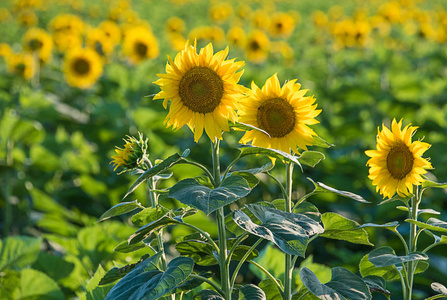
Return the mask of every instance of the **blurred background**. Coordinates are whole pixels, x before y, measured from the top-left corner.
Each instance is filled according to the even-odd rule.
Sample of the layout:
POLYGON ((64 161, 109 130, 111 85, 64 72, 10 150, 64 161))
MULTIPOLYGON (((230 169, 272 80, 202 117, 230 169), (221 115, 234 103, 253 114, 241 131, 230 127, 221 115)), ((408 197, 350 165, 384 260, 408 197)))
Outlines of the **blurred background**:
MULTIPOLYGON (((211 161, 202 160, 211 151, 205 136, 196 144, 188 128, 174 132, 162 124, 167 113, 160 100, 153 101, 151 96, 159 91, 156 73, 164 73, 168 55, 173 57, 190 41, 196 40, 199 48, 212 41, 215 51, 230 47, 229 58, 246 61, 241 83, 248 88, 253 80, 259 87, 275 72, 282 83, 295 78, 310 95, 314 95, 322 112, 318 117, 320 124, 313 127, 317 134, 335 146, 328 149, 312 148, 324 153, 327 158, 314 168, 296 168, 294 175, 295 200, 313 188, 307 177, 336 188, 359 194, 372 204, 364 204, 330 194, 322 194, 309 199, 322 213, 332 211, 361 223, 373 222, 379 224, 406 218, 406 213, 395 209, 396 203, 377 205, 382 199, 368 179, 365 150, 375 148, 377 129, 383 123, 389 127, 393 118, 420 127, 413 139, 421 139, 433 145, 426 153, 435 169, 428 174, 431 179, 440 182, 447 181, 447 139, 447 0, 406 0, 332 1, 318 0, 284 1, 124 0, 1 0, 0 6, 0 223, 3 245, 15 242, 28 259, 11 265, 0 262, 0 299, 27 297, 33 285, 35 299, 92 299, 85 286, 100 265, 105 269, 135 262, 146 252, 116 253, 112 249, 135 231, 126 216, 101 223, 94 223, 100 215, 120 201, 136 177, 127 173, 118 176, 110 163, 115 147, 123 147, 123 137, 141 132, 148 138, 151 161, 191 148, 190 158, 210 167, 211 161), (33 281, 37 276, 46 283, 33 281)), ((308 248, 307 265, 314 264, 322 281, 326 278, 330 267, 341 266, 358 273, 358 263, 373 247, 317 238, 308 248)), ((447 259, 443 245, 430 252, 430 269, 416 278, 414 300, 434 295, 429 286, 434 280, 447 285, 447 259)), ((261 183, 250 195, 230 207, 234 209, 261 199, 269 202, 281 196, 279 188, 268 178, 260 177, 261 183)), ((445 190, 427 190, 421 207, 440 211, 442 221, 447 219, 445 190)), ((237 144, 243 132, 225 133, 222 145, 222 165, 226 166, 238 155, 237 144)), ((371 242, 378 246, 389 245, 402 255, 401 242, 385 230, 368 230, 371 242)), ((282 269, 275 270, 277 249, 268 244, 261 244, 261 261, 278 277, 282 269)), ((174 176, 161 185, 166 188, 183 178, 202 175, 197 169, 182 165, 173 167, 174 176)), ((185 220, 208 230, 213 227, 214 218, 198 213, 185 220)), ((238 162, 236 169, 252 168, 268 162, 268 158, 257 157, 238 162)), ((240 281, 258 283, 261 275, 246 267, 240 281)), ((144 187, 139 187, 127 201, 138 200, 145 205, 147 197, 144 187)), ((169 241, 186 233, 183 228, 174 227, 166 232, 165 240, 169 241)), ((392 299, 400 299, 400 282, 389 282, 387 287, 393 294, 392 299)), ((180 206, 177 201, 163 197, 160 202, 167 207, 180 206)), ((279 161, 272 173, 284 179, 283 166, 279 161)), ((405 234, 409 229, 404 223, 399 229, 405 234)), ((423 244, 431 241, 430 236, 423 236, 423 244)), ((170 255, 177 255, 167 242, 170 255)))

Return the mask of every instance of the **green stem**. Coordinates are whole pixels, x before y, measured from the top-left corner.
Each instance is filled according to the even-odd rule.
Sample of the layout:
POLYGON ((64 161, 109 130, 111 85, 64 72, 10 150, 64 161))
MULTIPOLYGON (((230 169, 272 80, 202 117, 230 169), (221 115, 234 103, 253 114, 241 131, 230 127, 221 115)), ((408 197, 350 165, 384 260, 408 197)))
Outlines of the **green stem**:
POLYGON ((396 228, 395 227, 393 231, 393 228, 391 231, 395 233, 399 238, 401 240, 405 250, 406 255, 410 254, 409 253, 409 249, 407 244, 405 240, 402 235, 398 232, 396 228))
POLYGON ((284 199, 286 199, 287 198, 287 194, 286 190, 280 181, 275 177, 268 172, 266 174, 276 182, 280 188, 284 199))
POLYGON ((183 222, 183 223, 178 222, 180 223, 177 224, 182 225, 189 227, 194 230, 202 234, 210 243, 213 247, 216 252, 218 252, 220 251, 218 246, 207 232, 202 230, 199 228, 191 224, 183 222))
POLYGON ((234 284, 238 273, 243 264, 255 248, 261 243, 263 239, 261 238, 259 239, 258 239, 244 255, 240 261, 235 269, 231 279, 230 285, 231 289, 234 287, 234 284))
MULTIPOLYGON (((12 207, 11 202, 12 184, 10 179, 14 176, 10 176, 12 171, 7 170, 7 175, 5 179, 5 194, 4 192, 5 204, 4 217, 3 236, 9 236, 10 229, 12 222, 12 207)), ((14 144, 13 140, 9 139, 6 145, 6 166, 12 166, 13 164, 12 149, 13 151, 14 144)))
POLYGON ((292 209, 292 211, 300 204, 305 200, 311 196, 315 194, 315 190, 305 195, 296 202, 292 209))
MULTIPOLYGON (((407 263, 407 284, 406 289, 407 291, 405 300, 411 300, 412 296, 413 281, 415 270, 415 261, 411 261, 407 263)), ((413 220, 417 221, 418 215, 418 206, 420 202, 420 197, 419 186, 416 186, 416 191, 415 196, 411 198, 411 209, 409 213, 410 214, 409 218, 413 220)), ((409 249, 410 253, 417 251, 417 239, 418 237, 416 224, 410 223, 409 249)))
POLYGON ((234 165, 242 158, 240 154, 236 159, 231 162, 226 169, 222 177, 224 179, 226 178, 229 172, 234 165))
POLYGON ((188 164, 195 166, 203 170, 210 179, 211 180, 213 185, 215 185, 214 178, 213 176, 207 168, 199 163, 192 161, 185 160, 185 163, 188 164))
POLYGON ((275 284, 280 292, 281 295, 284 299, 284 291, 283 291, 281 286, 274 276, 267 270, 264 267, 252 260, 250 260, 246 261, 256 266, 257 267, 267 275, 275 284))
MULTIPOLYGON (((229 267, 227 263, 227 248, 226 231, 224 209, 223 207, 220 207, 216 213, 218 229, 219 253, 219 261, 221 280, 221 284, 224 294, 223 296, 225 300, 230 300, 231 294, 230 288, 229 267)), ((221 183, 220 171, 219 150, 219 141, 216 137, 214 143, 211 143, 212 148, 213 170, 213 175, 216 189, 221 183)))
MULTIPOLYGON (((284 293, 283 300, 290 300, 292 295, 292 273, 293 269, 292 260, 292 255, 288 254, 285 254, 285 266, 284 289, 284 293)), ((292 182, 293 164, 287 161, 285 165, 286 167, 286 185, 285 192, 286 190, 285 207, 285 211, 291 214, 292 206, 292 182)))
POLYGON ((190 274, 190 276, 189 277, 201 280, 202 281, 207 283, 213 287, 217 292, 223 296, 224 295, 224 291, 214 282, 206 278, 199 275, 194 274, 190 274))
POLYGON ((227 265, 229 265, 231 260, 231 258, 238 245, 245 239, 247 238, 249 234, 248 232, 244 232, 243 234, 239 236, 232 246, 230 250, 228 255, 229 259, 227 261, 227 265))

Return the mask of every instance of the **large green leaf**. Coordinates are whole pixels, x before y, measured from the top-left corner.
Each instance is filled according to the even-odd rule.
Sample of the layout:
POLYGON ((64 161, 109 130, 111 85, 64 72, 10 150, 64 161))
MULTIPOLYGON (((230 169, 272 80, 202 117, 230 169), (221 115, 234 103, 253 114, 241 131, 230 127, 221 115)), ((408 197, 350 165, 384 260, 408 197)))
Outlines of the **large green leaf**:
POLYGON ((348 198, 352 199, 359 202, 366 203, 371 203, 362 197, 358 195, 351 192, 345 191, 341 191, 326 185, 320 182, 314 182, 310 177, 306 178, 313 183, 315 188, 313 192, 314 193, 332 193, 348 198))
POLYGON ((133 270, 136 267, 145 260, 151 256, 149 254, 145 254, 137 263, 131 264, 126 265, 120 268, 115 267, 111 269, 106 273, 102 276, 98 284, 99 285, 105 285, 113 282, 123 277, 133 270))
POLYGON ((130 194, 142 183, 149 178, 150 178, 158 174, 167 170, 176 164, 181 163, 183 163, 186 156, 187 155, 180 155, 177 153, 175 153, 146 171, 141 175, 139 177, 135 182, 129 189, 123 198, 124 199, 125 198, 130 194))
POLYGON ((329 300, 335 299, 358 300, 367 300, 372 299, 368 288, 364 281, 358 276, 344 268, 340 267, 336 267, 332 269, 332 279, 325 284, 322 284, 314 273, 309 268, 301 268, 300 273, 301 279, 303 283, 309 291, 320 299, 329 300))
POLYGON ((280 150, 274 149, 265 148, 249 145, 239 145, 239 149, 241 152, 241 157, 243 157, 249 155, 258 155, 260 154, 279 159, 286 162, 292 162, 301 166, 297 156, 294 156, 280 150))
POLYGON ((161 271, 157 267, 158 262, 161 256, 161 253, 157 253, 157 254, 153 256, 148 258, 141 262, 122 278, 110 291, 105 299, 106 300, 127 299, 144 284, 150 280, 155 276, 161 274, 161 271))
POLYGON ((174 289, 188 278, 191 273, 193 269, 194 263, 191 258, 183 257, 176 257, 169 263, 165 272, 156 275, 143 285, 128 298, 130 300, 136 300, 145 299, 147 300, 158 299, 169 292, 174 289))
POLYGON ((278 287, 271 278, 267 278, 269 279, 262 280, 259 284, 258 286, 264 291, 265 295, 268 300, 282 300, 283 298, 278 287))
POLYGON ((396 256, 395 251, 390 247, 386 246, 375 249, 369 253, 369 258, 368 256, 369 261, 377 267, 384 267, 401 264, 405 262, 420 260, 428 260, 428 256, 423 253, 410 253, 409 255, 401 256, 396 256))
POLYGON ((0 272, 9 269, 20 269, 30 265, 34 263, 39 256, 40 246, 42 242, 42 238, 38 238, 23 236, 11 236, 4 239, 0 242, 0 272))
MULTIPOLYGON (((203 280, 199 278, 193 278, 189 277, 191 278, 178 285, 177 286, 175 290, 171 291, 171 293, 189 292, 190 291, 203 284, 203 280)), ((213 276, 213 273, 209 272, 202 272, 199 274, 197 274, 203 278, 209 278, 213 276)))
POLYGON ((32 266, 33 269, 40 271, 48 275, 53 279, 57 281, 70 275, 70 273, 74 270, 75 266, 73 263, 67 261, 60 256, 47 253, 48 252, 41 251, 36 261, 32 266))
POLYGON ((249 194, 251 190, 250 185, 244 177, 237 175, 226 177, 220 186, 214 189, 212 189, 199 183, 196 179, 186 179, 179 182, 172 187, 169 192, 169 196, 178 200, 184 204, 194 207, 208 214, 249 194))
POLYGON ((267 299, 265 294, 263 290, 260 288, 252 284, 249 284, 242 286, 239 291, 240 291, 239 296, 239 300, 265 300, 267 299))
POLYGON ((323 229, 319 223, 312 219, 302 214, 287 213, 279 210, 264 206, 251 204, 246 206, 253 214, 258 219, 261 221, 261 225, 255 224, 242 210, 234 210, 233 213, 234 220, 238 226, 248 232, 273 242, 283 251, 288 254, 297 255, 304 257, 309 236, 323 232, 323 229))
POLYGON ((86 286, 86 300, 101 300, 105 299, 106 296, 113 286, 112 284, 98 286, 101 280, 106 274, 105 270, 103 269, 101 265, 99 265, 99 266, 95 273, 86 286))
POLYGON ((298 159, 301 164, 309 166, 313 168, 314 167, 321 161, 325 159, 325 155, 323 153, 316 151, 304 151, 299 157, 298 159))
POLYGON ((381 267, 379 268, 374 266, 369 260, 369 254, 366 254, 361 260, 359 265, 359 269, 360 273, 363 277, 372 276, 377 276, 381 277, 387 281, 389 281, 398 280, 400 277, 398 269, 393 265, 385 267, 381 267))
POLYGON ((377 292, 387 295, 385 296, 390 296, 391 292, 387 290, 386 289, 386 282, 384 278, 378 276, 372 275, 368 276, 363 277, 363 279, 369 288, 371 292, 377 292))
POLYGON ((360 225, 356 222, 352 220, 346 218, 340 215, 335 213, 330 212, 322 214, 322 220, 324 228, 324 232, 320 236, 328 238, 347 241, 353 243, 367 245, 374 245, 368 240, 368 235, 365 229, 359 227, 360 225))
POLYGON ((20 282, 20 297, 17 299, 33 299, 44 300, 46 299, 51 300, 61 300, 65 299, 64 295, 58 286, 57 283, 45 274, 39 271, 31 269, 25 269, 21 271, 20 282))
POLYGON ((131 202, 126 202, 120 203, 114 206, 105 212, 97 221, 98 222, 108 219, 112 217, 128 213, 142 206, 135 200, 131 202))
POLYGON ((410 219, 406 219, 405 221, 416 225, 420 228, 422 228, 434 231, 440 232, 447 233, 447 222, 445 222, 435 218, 430 218, 426 223, 410 219))

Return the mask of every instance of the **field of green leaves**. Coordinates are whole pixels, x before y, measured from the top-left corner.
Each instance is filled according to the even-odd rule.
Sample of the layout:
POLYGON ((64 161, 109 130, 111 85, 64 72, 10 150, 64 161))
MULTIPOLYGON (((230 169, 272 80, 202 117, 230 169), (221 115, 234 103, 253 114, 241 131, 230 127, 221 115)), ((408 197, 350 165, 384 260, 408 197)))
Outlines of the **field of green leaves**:
MULTIPOLYGON (((320 146, 310 146, 308 150, 321 152, 325 157, 295 167, 291 197, 294 202, 315 189, 323 191, 305 200, 321 214, 334 213, 361 224, 400 222, 399 231, 404 237, 411 234, 407 207, 400 201, 385 202, 368 177, 366 150, 375 149, 378 130, 383 124, 389 128, 393 119, 419 127, 412 140, 422 140, 432 146, 424 154, 434 168, 424 175, 432 182, 447 182, 447 12, 447 2, 443 0, 370 0, 366 1, 286 0, 211 1, 197 0, 6 0, 0 2, 0 192, 0 299, 103 299, 116 283, 146 255, 156 256, 151 236, 147 235, 144 246, 129 247, 126 242, 138 229, 163 215, 135 216, 142 208, 151 206, 149 185, 141 184, 126 199, 122 199, 144 170, 125 173, 126 167, 112 158, 128 136, 148 138, 148 157, 154 164, 190 149, 187 159, 213 170, 209 137, 204 133, 196 143, 193 133, 186 125, 176 131, 166 127, 165 121, 168 111, 161 100, 153 99, 161 87, 153 82, 167 72, 168 55, 172 60, 188 41, 199 49, 211 42, 216 53, 229 47, 228 59, 245 62, 239 84, 249 88, 254 81, 260 88, 275 72, 281 84, 294 79, 314 97, 321 112, 312 128, 322 140, 320 146), (323 189, 317 182, 340 191, 349 191, 368 201, 355 201, 353 195, 323 189), (113 267, 119 273, 105 284, 98 283, 113 267), (121 202, 133 202, 121 210, 109 210, 121 202)), ((292 277, 292 299, 318 299, 300 277, 300 270, 311 270, 323 284, 331 280, 331 268, 342 267, 359 276, 375 275, 385 280, 375 287, 369 284, 371 299, 405 299, 398 274, 403 265, 398 263, 382 267, 371 273, 358 265, 371 250, 384 246, 392 247, 398 255, 405 255, 405 248, 389 227, 371 226, 364 229, 359 240, 336 234, 312 240, 302 256, 298 255, 292 277)), ((176 246, 194 232, 190 227, 173 225, 178 218, 208 233, 212 239, 220 239, 215 213, 200 209, 191 214, 172 189, 179 181, 204 175, 204 171, 190 164, 174 164, 157 175, 160 205, 167 211, 186 210, 174 217, 159 231, 164 242, 165 264, 183 255, 195 260, 194 272, 211 281, 161 293, 162 299, 228 299, 207 297, 199 291, 214 288, 222 274, 214 255, 176 246)), ((428 255, 429 266, 414 278, 413 299, 425 299, 438 294, 447 298, 447 288, 429 286, 435 281, 447 287, 447 204, 444 184, 424 192, 421 208, 419 242, 421 251, 435 240, 438 244, 428 255), (442 222, 429 228, 428 217, 435 217, 442 222)), ((252 172, 258 184, 250 184, 250 192, 224 207, 230 237, 240 229, 230 220, 232 211, 241 211, 246 205, 286 198, 272 177, 286 181, 285 165, 293 161, 278 155, 270 167, 271 153, 259 152, 237 162, 231 172, 268 166, 252 172)), ((266 298, 243 295, 232 299, 287 299, 273 287, 272 278, 284 278, 284 254, 277 243, 265 239, 260 241, 250 258, 255 264, 242 263, 234 283, 261 286, 266 298), (254 264, 263 265, 267 272, 261 272, 254 264)), ((246 127, 237 126, 224 134, 219 146, 222 174, 242 150, 238 146, 246 127)), ((242 242, 248 250, 258 239, 251 234, 242 242)), ((216 187, 215 182, 201 182, 202 186, 216 187)), ((231 262, 229 269, 232 273, 238 264, 231 262)), ((356 299, 342 293, 344 299, 356 299)))

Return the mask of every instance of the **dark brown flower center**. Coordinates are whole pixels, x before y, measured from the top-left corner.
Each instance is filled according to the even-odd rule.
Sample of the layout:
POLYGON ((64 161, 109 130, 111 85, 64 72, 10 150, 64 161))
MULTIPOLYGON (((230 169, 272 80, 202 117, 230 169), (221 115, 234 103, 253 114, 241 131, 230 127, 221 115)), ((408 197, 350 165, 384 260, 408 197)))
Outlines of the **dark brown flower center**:
POLYGON ((413 167, 414 158, 412 153, 408 147, 404 143, 400 143, 393 146, 387 156, 387 168, 394 179, 400 180, 406 177, 411 171, 413 167))
POLYGON ((272 137, 278 138, 286 135, 291 132, 294 128, 296 121, 296 116, 294 112, 294 109, 291 104, 284 99, 278 98, 273 98, 265 101, 262 104, 258 109, 257 114, 257 118, 258 126, 265 131, 272 137))
POLYGON ((42 48, 43 44, 40 40, 36 39, 33 39, 29 41, 29 48, 33 51, 40 50, 42 48))
POLYGON ((260 44, 257 42, 259 41, 253 40, 249 43, 249 48, 254 51, 260 50, 261 48, 260 44))
POLYGON ((140 42, 136 42, 134 46, 134 50, 136 54, 140 57, 145 57, 147 55, 148 47, 146 44, 140 42))
POLYGON ((74 71, 79 75, 84 75, 89 73, 90 69, 90 62, 87 60, 83 58, 79 58, 74 61, 72 66, 74 71))
POLYGON ((187 71, 181 78, 179 86, 179 93, 182 103, 193 111, 206 114, 214 111, 215 108, 219 105, 224 93, 224 86, 221 77, 214 71, 209 68, 205 67, 196 66, 187 71))

